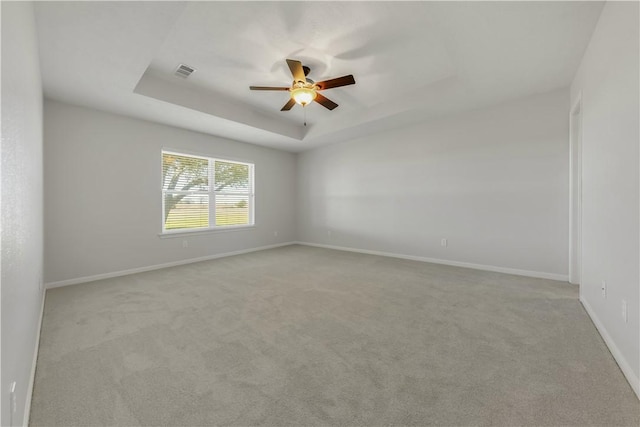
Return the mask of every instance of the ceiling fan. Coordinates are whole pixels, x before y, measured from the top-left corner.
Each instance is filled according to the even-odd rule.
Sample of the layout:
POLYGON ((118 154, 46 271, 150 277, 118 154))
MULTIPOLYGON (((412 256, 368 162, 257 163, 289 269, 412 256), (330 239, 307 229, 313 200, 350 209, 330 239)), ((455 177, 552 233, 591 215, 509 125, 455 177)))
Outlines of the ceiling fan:
POLYGON ((288 59, 286 61, 292 74, 294 79, 291 87, 280 87, 250 86, 251 90, 290 91, 290 100, 282 107, 281 111, 289 111, 296 103, 304 107, 313 101, 317 102, 326 108, 332 110, 336 108, 338 104, 330 100, 318 92, 320 91, 348 85, 355 84, 355 80, 352 74, 319 82, 316 82, 306 77, 310 71, 309 67, 303 66, 301 62, 296 60, 288 59))

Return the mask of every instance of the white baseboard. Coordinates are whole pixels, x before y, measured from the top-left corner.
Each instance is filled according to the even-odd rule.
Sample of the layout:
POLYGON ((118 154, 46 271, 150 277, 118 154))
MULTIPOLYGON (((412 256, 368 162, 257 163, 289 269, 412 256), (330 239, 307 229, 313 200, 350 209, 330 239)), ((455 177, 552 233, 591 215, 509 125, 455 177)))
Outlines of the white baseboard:
POLYGON ((468 268, 479 270, 503 273, 530 277, 547 279, 568 282, 568 275, 524 270, 502 267, 447 260, 385 252, 346 247, 305 242, 294 242, 297 244, 338 250, 390 257, 417 261, 440 264, 468 268))
POLYGON ((295 242, 287 242, 283 243, 258 247, 223 253, 165 263, 113 272, 100 274, 53 282, 49 282, 45 284, 46 289, 49 289, 99 280, 139 273, 198 262, 210 260, 237 255, 295 244, 295 242))
POLYGON ((30 411, 35 380, 36 369, 39 347, 43 317, 46 295, 46 291, 42 293, 42 299, 40 312, 36 335, 36 340, 33 357, 30 378, 25 403, 23 418, 23 427, 29 427, 30 411))
POLYGON ((580 297, 580 301, 603 339, 624 375, 639 399, 640 399, 640 381, 631 368, 629 364, 609 334, 607 330, 599 319, 590 305, 581 295, 580 297))

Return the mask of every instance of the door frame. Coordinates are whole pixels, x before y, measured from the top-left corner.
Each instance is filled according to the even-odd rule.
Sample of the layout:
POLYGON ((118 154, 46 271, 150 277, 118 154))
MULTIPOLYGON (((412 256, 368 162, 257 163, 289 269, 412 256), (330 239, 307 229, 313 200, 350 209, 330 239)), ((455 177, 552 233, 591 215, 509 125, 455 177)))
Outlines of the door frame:
POLYGON ((569 188, 570 193, 569 204, 569 283, 580 285, 582 277, 582 194, 583 190, 582 161, 583 110, 582 101, 582 94, 580 91, 570 111, 569 121, 570 131, 569 175, 570 179, 569 188))

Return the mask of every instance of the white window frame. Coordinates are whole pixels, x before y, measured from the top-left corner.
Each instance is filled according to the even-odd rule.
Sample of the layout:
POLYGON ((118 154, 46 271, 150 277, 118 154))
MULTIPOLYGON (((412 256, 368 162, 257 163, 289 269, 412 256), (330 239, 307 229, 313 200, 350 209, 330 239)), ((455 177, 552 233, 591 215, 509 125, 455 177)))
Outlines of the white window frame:
POLYGON ((166 191, 163 187, 163 182, 160 183, 161 202, 162 206, 161 213, 161 236, 166 236, 197 233, 203 233, 238 230, 256 227, 255 226, 255 164, 251 162, 220 158, 167 149, 162 149, 160 159, 160 167, 162 171, 164 154, 169 154, 173 155, 203 159, 209 161, 209 190, 190 190, 186 191, 174 190, 166 191), (187 228, 165 230, 165 222, 164 218, 165 206, 165 194, 168 192, 174 194, 201 194, 209 196, 209 227, 187 228), (248 193, 235 192, 215 191, 215 161, 239 164, 248 166, 249 172, 249 184, 248 193), (235 195, 248 196, 248 224, 216 226, 216 195, 235 195))

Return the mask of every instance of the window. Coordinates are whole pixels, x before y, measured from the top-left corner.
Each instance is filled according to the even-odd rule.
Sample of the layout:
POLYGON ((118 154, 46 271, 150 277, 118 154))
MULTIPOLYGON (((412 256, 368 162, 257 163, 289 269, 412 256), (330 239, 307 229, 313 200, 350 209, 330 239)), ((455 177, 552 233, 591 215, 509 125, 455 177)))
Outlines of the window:
POLYGON ((163 232, 245 226, 254 224, 253 212, 254 196, 253 164, 163 151, 162 158, 163 232))

